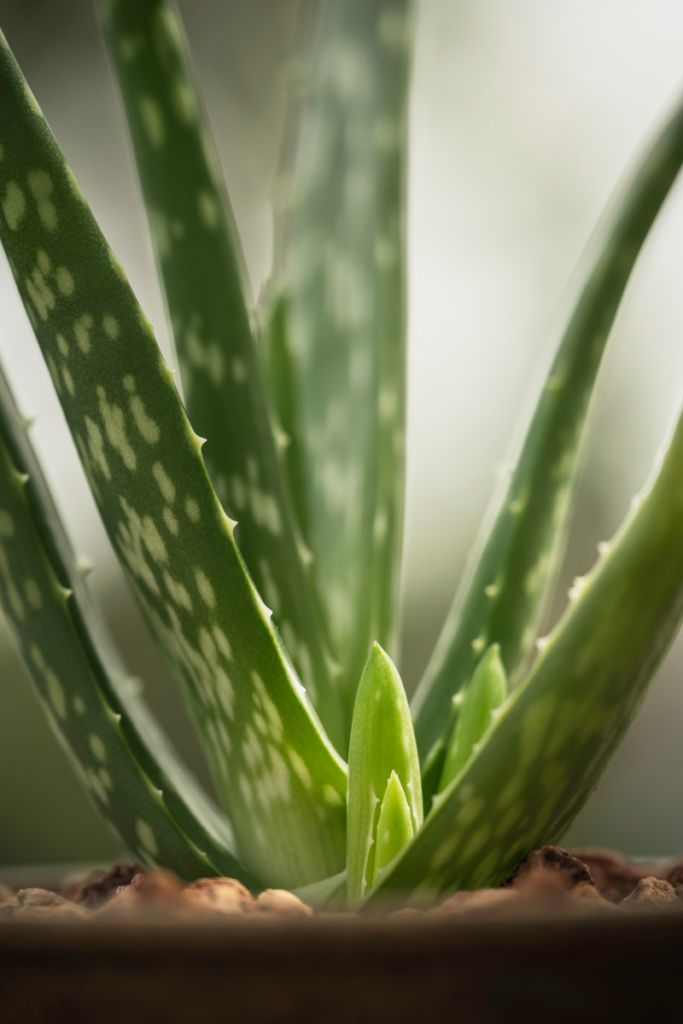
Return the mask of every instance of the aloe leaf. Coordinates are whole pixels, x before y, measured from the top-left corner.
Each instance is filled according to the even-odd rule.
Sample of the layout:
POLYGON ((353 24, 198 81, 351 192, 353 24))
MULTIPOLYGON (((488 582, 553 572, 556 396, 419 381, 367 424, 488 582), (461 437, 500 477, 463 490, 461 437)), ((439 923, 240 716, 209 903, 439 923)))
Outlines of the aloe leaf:
POLYGON ((421 769, 423 800, 424 806, 429 808, 433 797, 441 787, 441 779, 446 758, 457 720, 465 689, 462 689, 452 697, 446 726, 430 750, 421 769))
POLYGON ((19 290, 52 376, 107 532, 158 645, 185 696, 203 742, 222 802, 234 828, 242 862, 266 884, 291 886, 326 877, 344 868, 346 770, 317 720, 236 547, 230 522, 215 494, 201 458, 201 442, 190 425, 148 323, 119 264, 106 243, 3 37, 0 41, 0 144, 0 232, 19 290))
POLYGON ((410 808, 413 830, 419 829, 423 816, 419 763, 408 703, 400 677, 392 661, 375 642, 359 682, 353 716, 349 752, 348 817, 347 846, 347 889, 349 902, 353 905, 361 899, 375 876, 377 824, 382 804, 392 773, 396 773, 410 808))
POLYGON ((403 519, 405 403, 405 164, 412 5, 405 0, 329 0, 323 10, 305 98, 296 102, 301 114, 294 166, 294 186, 279 225, 281 259, 275 273, 275 294, 284 296, 288 364, 293 375, 298 433, 290 432, 295 446, 302 446, 308 536, 335 654, 344 669, 339 685, 350 715, 359 675, 373 639, 395 652, 396 607, 403 519))
POLYGON ((472 679, 465 689, 457 720, 446 755, 440 782, 439 790, 443 790, 447 785, 460 771, 465 764, 491 724, 493 712, 503 703, 507 696, 507 681, 505 671, 501 661, 499 645, 493 644, 487 651, 476 668, 472 679))
POLYGON ((629 515, 612 542, 601 546, 602 554, 590 574, 574 583, 568 610, 547 639, 530 674, 499 711, 481 747, 435 801, 422 829, 369 897, 368 905, 398 891, 415 899, 499 883, 531 848, 558 841, 595 787, 632 720, 650 682, 679 629, 683 614, 683 425, 681 417, 658 474, 648 492, 634 499, 629 515))
POLYGON ((545 600, 562 553, 590 400, 605 347, 624 290, 642 245, 683 161, 683 107, 679 105, 644 157, 624 192, 569 322, 541 394, 516 467, 490 532, 482 534, 469 570, 462 583, 412 706, 418 745, 423 760, 439 737, 448 717, 450 699, 470 677, 483 651, 493 642, 500 643, 503 664, 512 681, 532 649, 545 607, 545 600))
POLYGON ((294 893, 305 903, 317 910, 344 909, 346 905, 347 873, 343 871, 334 876, 295 890, 294 893))
MULTIPOLYGON (((0 369, 0 435, 14 470, 24 478, 23 495, 29 509, 32 529, 37 531, 36 548, 41 548, 59 587, 71 595, 66 603, 72 629, 64 629, 64 643, 72 645, 75 630, 101 700, 105 703, 111 718, 118 718, 117 728, 130 750, 132 758, 155 791, 155 799, 160 799, 192 845, 207 856, 220 874, 232 874, 254 887, 254 881, 234 857, 235 841, 229 824, 182 765, 143 701, 138 697, 100 616, 90 598, 26 431, 25 426, 4 376, 0 369)), ((167 844, 159 844, 158 863, 188 878, 180 863, 167 859, 167 844)), ((88 714, 80 725, 87 730, 88 714)), ((28 666, 35 676, 35 667, 31 661, 28 666)), ((80 700, 73 699, 80 709, 80 700)))
POLYGON ((290 343, 288 337, 288 313, 286 292, 281 292, 274 297, 268 288, 262 304, 265 308, 265 322, 262 326, 262 361, 265 367, 270 392, 280 433, 284 465, 297 521, 310 565, 314 558, 304 539, 311 535, 306 493, 305 450, 296 393, 296 383, 290 343))
POLYGON ((167 868, 188 880, 208 875, 227 874, 241 879, 253 888, 259 884, 237 861, 230 827, 174 756, 147 710, 127 684, 126 675, 108 642, 105 629, 88 595, 6 381, 0 371, 0 601, 54 731, 71 758, 91 800, 131 852, 146 863, 167 868))
POLYGON ((392 770, 381 804, 376 834, 376 851, 374 861, 372 884, 376 884, 383 872, 400 851, 413 836, 414 832, 411 811, 406 796, 396 772, 392 770))
POLYGON ((250 325, 237 234, 210 132, 190 70, 187 46, 176 12, 166 0, 120 0, 116 4, 100 3, 103 24, 124 104, 180 368, 187 411, 194 428, 209 440, 203 457, 219 498, 228 513, 239 521, 238 545, 260 593, 265 597, 295 665, 332 740, 343 753, 346 743, 341 707, 332 679, 336 667, 323 643, 322 611, 313 579, 310 556, 302 542, 283 471, 267 403, 267 394, 250 325))

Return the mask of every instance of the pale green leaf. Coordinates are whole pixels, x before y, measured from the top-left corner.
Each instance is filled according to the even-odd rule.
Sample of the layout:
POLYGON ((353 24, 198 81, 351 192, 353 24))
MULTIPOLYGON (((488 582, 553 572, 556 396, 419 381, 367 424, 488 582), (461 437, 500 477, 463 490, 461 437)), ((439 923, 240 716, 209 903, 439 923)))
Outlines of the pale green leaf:
POLYGON ((423 815, 419 764, 408 704, 400 677, 394 665, 379 645, 375 642, 359 683, 354 710, 349 751, 348 820, 347 849, 347 885, 349 902, 353 905, 360 900, 375 876, 377 823, 383 798, 392 772, 396 773, 409 804, 414 830, 419 830, 423 815))
POLYGON ((562 339, 541 394, 516 466, 499 507, 493 508, 457 595, 435 650, 413 702, 416 734, 423 762, 446 726, 451 698, 470 677, 484 650, 492 643, 500 643, 502 661, 514 687, 535 642, 546 601, 563 549, 591 397, 610 331, 623 294, 641 248, 683 162, 683 106, 679 105, 646 151, 627 188, 623 190, 562 339))
POLYGON ((439 791, 443 790, 460 771, 467 762, 492 722, 492 713, 496 711, 507 697, 507 681, 505 671, 501 661, 499 645, 493 644, 488 650, 479 663, 470 682, 466 687, 456 723, 447 750, 439 787, 439 791))
POLYGON ((382 800, 376 833, 376 851, 374 861, 372 884, 376 884, 383 872, 412 837, 414 833, 410 808, 400 781, 395 771, 392 771, 382 800))
POLYGON ((405 211, 407 108, 412 9, 408 0, 328 0, 324 8, 311 66, 301 86, 306 94, 296 100, 301 119, 292 170, 294 181, 281 218, 274 291, 287 324, 275 326, 294 387, 274 386, 285 428, 292 440, 292 489, 299 489, 305 508, 301 518, 306 529, 336 657, 344 669, 340 683, 349 718, 360 673, 374 639, 395 652, 397 594, 403 524, 405 423, 405 211))
POLYGON ((404 850, 368 899, 369 908, 393 894, 414 900, 437 898, 455 890, 497 885, 531 849, 559 840, 594 789, 627 730, 656 671, 681 626, 683 608, 683 417, 650 490, 635 499, 624 524, 586 578, 576 582, 569 608, 547 640, 530 674, 505 704, 479 748, 443 792, 437 796, 420 832, 404 850))

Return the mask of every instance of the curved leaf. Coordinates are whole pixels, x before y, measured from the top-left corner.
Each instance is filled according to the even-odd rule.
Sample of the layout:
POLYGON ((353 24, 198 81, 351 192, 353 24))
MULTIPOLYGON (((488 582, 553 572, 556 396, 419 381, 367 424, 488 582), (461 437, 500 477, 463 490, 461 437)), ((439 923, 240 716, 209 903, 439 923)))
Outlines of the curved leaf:
POLYGON ((575 581, 570 607, 546 641, 530 674, 499 711, 480 749, 438 797, 420 832, 368 898, 368 907, 397 892, 415 899, 435 897, 451 891, 498 884, 532 848, 558 841, 595 787, 628 728, 652 678, 679 630, 683 615, 683 425, 681 417, 656 479, 647 493, 634 499, 627 519, 586 578, 575 581))
POLYGON ((500 657, 498 644, 494 644, 489 649, 479 663, 470 682, 464 690, 464 694, 457 719, 446 754, 439 790, 443 790, 460 771, 467 762, 491 724, 493 712, 502 704, 507 696, 507 681, 500 657))
POLYGON ((332 681, 334 665, 324 645, 322 617, 308 552, 302 542, 287 490, 267 404, 267 393, 254 343, 245 296, 237 234, 208 125, 190 71, 187 47, 178 17, 167 0, 119 0, 115 5, 100 2, 105 32, 122 95, 177 352, 188 415, 195 429, 209 440, 203 455, 218 496, 229 514, 240 521, 236 536, 243 556, 259 590, 273 610, 279 630, 326 729, 339 750, 344 754, 346 743, 340 703, 332 681))
POLYGON ((511 681, 533 648, 549 588, 564 548, 565 529, 569 515, 591 396, 611 328, 639 251, 678 173, 683 157, 683 106, 679 105, 647 152, 619 204, 568 325, 540 397, 516 467, 490 532, 482 534, 468 573, 463 580, 412 706, 417 739, 423 764, 448 719, 450 699, 470 677, 484 650, 493 642, 500 643, 503 664, 511 681))
POLYGON ((229 826, 174 756, 144 705, 127 684, 126 675, 108 641, 104 627, 88 595, 5 379, 0 371, 0 601, 54 731, 69 754, 91 800, 131 852, 146 863, 167 868, 188 880, 208 875, 228 874, 255 888, 261 887, 234 856, 235 843, 229 826))
POLYGON ((346 770, 318 723, 235 545, 230 522, 215 495, 201 457, 201 441, 191 428, 148 324, 119 264, 106 243, 3 37, 0 41, 0 136, 4 153, 0 166, 0 233, 23 300, 54 381, 104 523, 153 634, 190 707, 246 865, 267 884, 296 885, 326 877, 344 867, 346 770))

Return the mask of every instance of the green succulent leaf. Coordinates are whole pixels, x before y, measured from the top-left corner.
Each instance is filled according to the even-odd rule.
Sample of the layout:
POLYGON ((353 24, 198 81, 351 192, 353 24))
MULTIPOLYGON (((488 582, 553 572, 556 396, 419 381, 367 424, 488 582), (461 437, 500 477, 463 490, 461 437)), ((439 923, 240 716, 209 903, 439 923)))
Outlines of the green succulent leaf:
POLYGON ((483 533, 470 569, 460 587, 431 660, 413 702, 416 735, 422 758, 427 756, 447 723, 451 698, 470 677, 484 650, 492 643, 500 643, 502 661, 512 682, 533 648, 549 589, 562 553, 591 396, 610 330, 639 251, 676 177, 683 160, 683 105, 678 108, 649 148, 617 206, 615 214, 569 322, 540 397, 516 467, 490 531, 483 533))
POLYGON ((406 796, 396 772, 392 770, 381 804, 376 833, 376 846, 372 882, 375 886, 384 871, 414 834, 411 811, 406 796))
POLYGON ((276 324, 277 345, 284 343, 294 388, 274 386, 285 428, 292 438, 292 490, 298 490, 303 466, 305 511, 300 517, 306 529, 336 657, 344 668, 340 684, 349 718, 360 673, 373 639, 395 651, 396 605, 403 521, 405 403, 405 194, 408 83, 410 63, 411 6, 408 0, 328 0, 323 11, 304 98, 297 98, 300 121, 294 164, 294 185, 279 226, 281 260, 276 270, 274 292, 286 317, 285 331, 276 324), (295 416, 284 408, 294 394, 295 416))
POLYGON ((347 874, 345 870, 336 875, 293 891, 303 902, 319 911, 326 910, 345 909, 346 905, 347 881, 347 874))
POLYGON ((545 642, 531 673, 505 704, 480 747, 442 793, 437 796, 421 830, 368 898, 368 907, 395 892, 417 900, 457 890, 498 884, 530 849, 558 841, 593 790, 634 717, 648 685, 681 626, 683 608, 683 422, 681 418, 657 476, 649 491, 635 499, 627 519, 586 578, 575 581, 568 610, 545 642))
MULTIPOLYGON (((423 813, 419 764, 408 704, 400 677, 392 661, 379 645, 375 643, 362 674, 358 688, 352 723, 349 758, 347 857, 347 889, 349 902, 353 905, 359 901, 376 876, 377 828, 383 802, 392 773, 396 775, 409 806, 412 819, 412 831, 417 831, 422 823, 423 813)), ((395 825, 395 799, 390 798, 388 813, 395 825)))
MULTIPOLYGON (((284 291, 274 296, 272 283, 267 289, 260 313, 267 322, 260 327, 262 359, 281 437, 280 449, 284 459, 284 467, 302 539, 311 535, 306 493, 305 450, 297 399, 294 366, 288 334, 288 316, 287 297, 284 291)), ((309 562, 312 566, 313 554, 306 545, 309 562)))
POLYGON ((304 545, 282 467, 281 435, 272 429, 265 385, 250 324, 237 234, 209 128, 191 73, 186 41, 174 8, 165 0, 120 0, 114 4, 100 2, 105 32, 122 95, 177 352, 187 411, 194 428, 208 441, 203 458, 223 507, 240 523, 235 537, 257 587, 272 610, 285 644, 330 737, 343 754, 347 745, 341 707, 333 681, 336 667, 323 641, 322 612, 313 577, 310 554, 304 545))
POLYGON ((258 883, 235 858, 235 843, 228 824, 181 765, 132 687, 109 642, 104 625, 91 601, 10 392, 0 370, 0 602, 56 736, 69 755, 91 800, 130 851, 145 863, 170 869, 186 880, 228 873, 256 889, 258 883))
POLYGON ((493 644, 487 651, 476 668, 472 679, 465 689, 463 698, 447 751, 438 791, 443 790, 460 771, 467 762, 491 724, 493 714, 507 698, 507 679, 500 657, 500 649, 498 644, 493 644))
POLYGON ((243 863, 267 884, 300 885, 337 873, 344 865, 346 769, 323 731, 273 627, 270 614, 256 590, 234 543, 232 525, 215 495, 201 457, 201 441, 191 428, 150 326, 132 292, 121 267, 105 241, 5 41, 0 36, 0 138, 4 153, 0 166, 0 234, 22 298, 51 373, 105 527, 154 636, 190 707, 216 780, 219 795, 233 825, 243 863))
POLYGON ((433 745, 425 760, 421 771, 423 799, 424 806, 429 809, 433 796, 440 790, 443 770, 450 742, 453 736, 464 693, 462 689, 452 697, 447 725, 433 745))

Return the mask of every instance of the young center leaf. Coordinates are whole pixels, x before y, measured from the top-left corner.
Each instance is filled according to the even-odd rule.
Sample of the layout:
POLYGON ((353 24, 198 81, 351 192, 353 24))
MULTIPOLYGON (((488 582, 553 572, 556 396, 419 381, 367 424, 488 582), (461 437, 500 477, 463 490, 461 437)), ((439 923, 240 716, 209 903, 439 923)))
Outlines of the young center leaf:
POLYGON ((107 532, 153 634, 188 703, 237 839, 242 860, 266 885, 301 885, 335 874, 344 866, 346 769, 322 730, 273 628, 270 615, 253 584, 236 547, 232 526, 213 490, 201 456, 201 442, 190 425, 152 331, 118 263, 102 235, 6 43, 0 35, 0 145, 0 235, 26 309, 49 368, 107 532))
POLYGON ((301 493, 300 476, 304 476, 305 523, 335 654, 343 668, 340 684, 349 719, 356 687, 373 638, 392 652, 395 648, 397 592, 403 522, 405 403, 405 200, 408 84, 411 48, 411 6, 408 0, 330 0, 325 4, 303 98, 296 101, 300 113, 291 192, 280 219, 273 293, 277 298, 274 316, 275 345, 284 346, 273 361, 293 380, 292 388, 274 381, 283 421, 292 437, 292 487, 301 493))
POLYGON ((345 754, 346 740, 340 702, 332 681, 335 667, 325 643, 321 608, 312 574, 310 555, 302 540, 281 464, 282 452, 270 420, 267 393, 252 334, 237 234, 209 127, 190 69, 187 45, 175 8, 165 0, 119 0, 114 4, 100 0, 103 26, 122 95, 180 369, 187 411, 194 429, 208 440, 203 456, 218 496, 229 515, 238 520, 236 540, 258 589, 266 601, 310 697, 336 748, 345 754))
POLYGON ((409 837, 421 827, 423 815, 419 764, 408 704, 400 677, 393 663, 379 645, 375 643, 362 674, 357 693, 353 716, 349 752, 348 818, 347 837, 347 891, 349 903, 353 906, 360 901, 382 867, 386 866, 400 847, 396 845, 399 839, 409 837), (378 822, 384 813, 385 830, 378 867, 378 822), (408 823, 402 816, 400 793, 410 810, 408 823))
POLYGON ((683 425, 682 416, 654 483, 644 495, 635 498, 626 520, 611 543, 602 546, 602 554, 592 571, 572 588, 569 608, 546 642, 532 671, 503 707, 481 745, 462 770, 436 798, 420 832, 402 852, 368 899, 369 908, 395 893, 415 900, 436 898, 454 890, 497 885, 530 849, 558 841, 595 787, 630 724, 650 682, 677 633, 683 619, 683 425))
POLYGON ((105 627, 91 601, 3 374, 0 370, 0 604, 34 682, 49 721, 61 745, 65 747, 91 800, 130 852, 144 863, 169 869, 188 881, 206 875, 230 874, 254 888, 259 884, 235 858, 235 843, 228 824, 181 765, 132 688, 106 636, 105 627))
POLYGON ((414 830, 411 810, 401 783, 395 771, 392 771, 381 804, 376 830, 375 853, 372 878, 372 885, 376 884, 383 872, 414 834, 414 830))
POLYGON ((507 681, 504 668, 501 661, 499 645, 493 644, 487 651, 476 668, 472 679, 466 687, 455 726, 446 753, 438 791, 442 791, 464 766, 491 724, 493 714, 507 698, 507 681))
POLYGON ((649 148, 621 198, 568 325, 541 394, 520 455, 491 530, 483 534, 456 597, 439 640, 413 702, 416 735, 423 765, 448 721, 451 698, 470 677, 484 650, 492 643, 500 643, 501 658, 511 682, 533 648, 548 591, 561 557, 590 401, 605 347, 624 290, 645 238, 678 173, 683 157, 683 105, 679 105, 649 148))

